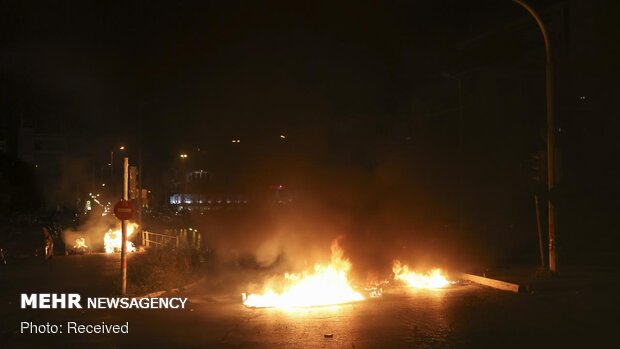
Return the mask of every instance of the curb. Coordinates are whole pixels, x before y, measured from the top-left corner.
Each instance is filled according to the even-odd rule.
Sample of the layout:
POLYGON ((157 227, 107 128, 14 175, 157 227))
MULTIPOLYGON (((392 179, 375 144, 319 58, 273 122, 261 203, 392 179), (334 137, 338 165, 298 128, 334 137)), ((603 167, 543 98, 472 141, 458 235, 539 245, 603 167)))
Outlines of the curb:
POLYGON ((134 298, 153 298, 158 297, 167 292, 175 293, 178 292, 191 289, 199 283, 205 280, 207 276, 204 276, 199 279, 193 282, 183 286, 169 290, 163 290, 157 291, 142 295, 137 296, 134 298))
POLYGON ((501 290, 506 291, 517 293, 524 292, 526 286, 501 280, 500 280, 464 273, 457 274, 461 279, 469 281, 483 285, 501 290))

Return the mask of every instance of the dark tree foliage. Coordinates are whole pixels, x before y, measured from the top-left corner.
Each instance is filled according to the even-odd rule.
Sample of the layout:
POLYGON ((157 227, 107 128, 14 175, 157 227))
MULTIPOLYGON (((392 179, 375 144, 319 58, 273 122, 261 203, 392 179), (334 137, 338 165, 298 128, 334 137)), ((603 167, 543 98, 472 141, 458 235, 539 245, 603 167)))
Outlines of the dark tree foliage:
POLYGON ((36 174, 35 168, 31 165, 19 160, 6 157, 0 158, 0 212, 4 213, 14 211, 28 213, 34 212, 42 208, 44 203, 42 192, 38 184, 36 174))

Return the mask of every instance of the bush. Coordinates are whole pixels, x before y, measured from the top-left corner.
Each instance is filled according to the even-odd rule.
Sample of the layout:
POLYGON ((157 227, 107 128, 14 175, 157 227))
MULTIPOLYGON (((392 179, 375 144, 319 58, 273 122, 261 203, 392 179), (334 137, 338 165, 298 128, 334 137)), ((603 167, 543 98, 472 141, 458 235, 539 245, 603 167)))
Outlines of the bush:
POLYGON ((198 251, 188 248, 184 248, 178 249, 171 246, 167 246, 163 248, 151 248, 143 253, 135 254, 128 264, 128 292, 134 294, 141 294, 163 290, 168 290, 180 287, 194 281, 199 275, 200 257, 198 251))

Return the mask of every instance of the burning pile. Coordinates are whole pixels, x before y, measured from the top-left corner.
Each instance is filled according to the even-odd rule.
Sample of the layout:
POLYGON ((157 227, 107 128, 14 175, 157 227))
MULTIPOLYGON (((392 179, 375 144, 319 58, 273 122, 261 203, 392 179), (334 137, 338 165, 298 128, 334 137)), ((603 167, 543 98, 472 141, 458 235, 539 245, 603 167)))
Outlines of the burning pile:
POLYGON ((88 249, 88 245, 86 243, 85 239, 82 237, 75 239, 75 243, 73 247, 75 249, 88 249))
MULTIPOLYGON (((313 270, 301 273, 287 273, 282 276, 271 279, 263 285, 259 293, 242 293, 243 303, 247 307, 264 308, 269 307, 286 308, 305 307, 331 305, 361 301, 366 299, 352 287, 347 275, 351 268, 350 260, 343 258, 343 252, 336 239, 331 246, 331 262, 327 264, 316 264, 313 270)), ((385 280, 372 284, 364 289, 369 298, 381 297, 384 291, 392 282, 403 283, 412 288, 421 289, 437 289, 445 287, 452 283, 443 275, 441 270, 437 268, 425 273, 418 273, 410 270, 408 266, 395 259, 393 266, 393 280, 385 280)))
POLYGON ((257 308, 270 307, 286 308, 297 307, 303 307, 338 304, 364 300, 363 296, 352 288, 348 279, 348 273, 351 267, 349 260, 343 258, 343 252, 336 239, 331 246, 331 263, 327 265, 316 264, 313 271, 299 274, 285 274, 283 279, 273 280, 267 283, 260 294, 242 294, 244 305, 257 308))
POLYGON ((85 238, 81 236, 75 239, 75 243, 73 244, 72 249, 67 249, 67 254, 84 254, 89 252, 89 250, 90 250, 85 238))
MULTIPOLYGON (((110 229, 104 236, 104 247, 106 253, 110 253, 119 252, 122 246, 122 233, 120 225, 114 230, 110 229)), ((135 232, 138 225, 134 223, 128 223, 127 226, 127 238, 126 240, 127 252, 135 252, 136 249, 133 243, 129 241, 131 237, 135 232)))
POLYGON ((82 237, 78 237, 80 238, 75 239, 75 245, 73 245, 73 248, 77 250, 78 249, 84 248, 84 249, 88 248, 88 245, 86 245, 86 240, 82 237))
POLYGON ((400 261, 395 260, 393 266, 394 279, 406 283, 409 287, 416 288, 432 289, 443 288, 451 283, 442 275, 441 269, 434 269, 425 274, 410 271, 408 265, 401 265, 400 261))

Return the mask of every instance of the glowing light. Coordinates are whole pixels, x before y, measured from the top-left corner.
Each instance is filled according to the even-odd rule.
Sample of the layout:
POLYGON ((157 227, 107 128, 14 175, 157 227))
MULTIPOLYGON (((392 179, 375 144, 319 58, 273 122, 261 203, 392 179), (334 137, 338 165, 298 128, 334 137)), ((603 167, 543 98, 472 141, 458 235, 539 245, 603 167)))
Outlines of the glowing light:
POLYGON ((327 265, 315 264, 313 271, 297 274, 286 273, 283 278, 273 278, 264 286, 262 292, 255 294, 242 293, 243 305, 260 308, 267 307, 290 308, 340 304, 364 300, 363 296, 352 288, 348 279, 348 272, 352 265, 347 259, 343 259, 343 251, 335 240, 331 246, 331 262, 327 265))
POLYGON ((410 287, 414 288, 435 289, 442 288, 449 285, 451 282, 447 280, 440 269, 436 268, 425 274, 410 271, 408 265, 401 265, 400 261, 395 260, 393 266, 394 279, 406 283, 410 287))
POLYGON ((80 237, 75 240, 75 243, 73 247, 75 249, 87 249, 88 247, 84 238, 82 237, 80 237))
MULTIPOLYGON (((112 253, 120 251, 122 247, 122 234, 121 227, 119 226, 114 230, 110 229, 104 236, 104 248, 106 253, 112 253)), ((134 223, 128 223, 127 226, 127 235, 126 244, 127 252, 135 252, 136 249, 133 243, 129 240, 135 231, 138 225, 134 223)))

